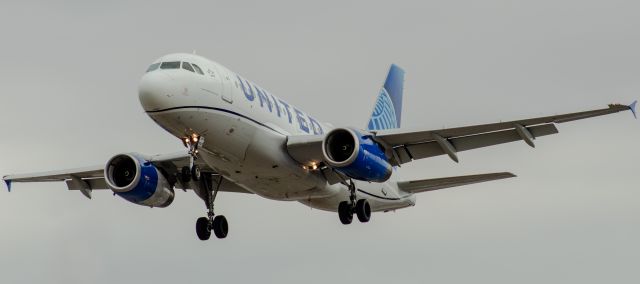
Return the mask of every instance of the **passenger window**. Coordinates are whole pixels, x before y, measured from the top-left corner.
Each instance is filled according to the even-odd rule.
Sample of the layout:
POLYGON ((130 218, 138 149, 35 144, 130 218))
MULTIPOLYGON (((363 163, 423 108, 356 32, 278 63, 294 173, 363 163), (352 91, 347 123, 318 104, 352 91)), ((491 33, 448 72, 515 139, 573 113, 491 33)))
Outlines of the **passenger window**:
POLYGON ((204 75, 204 74, 201 68, 195 64, 191 63, 193 64, 191 64, 198 74, 199 73, 200 75, 204 75))
POLYGON ((172 62, 164 62, 160 65, 160 69, 179 69, 180 67, 180 61, 174 61, 172 62))
POLYGON ((189 71, 194 72, 195 72, 192 66, 187 62, 182 62, 182 68, 189 71))
POLYGON ((155 70, 158 69, 159 65, 160 67, 160 63, 153 63, 155 64, 151 64, 146 71, 146 72, 150 72, 155 70))

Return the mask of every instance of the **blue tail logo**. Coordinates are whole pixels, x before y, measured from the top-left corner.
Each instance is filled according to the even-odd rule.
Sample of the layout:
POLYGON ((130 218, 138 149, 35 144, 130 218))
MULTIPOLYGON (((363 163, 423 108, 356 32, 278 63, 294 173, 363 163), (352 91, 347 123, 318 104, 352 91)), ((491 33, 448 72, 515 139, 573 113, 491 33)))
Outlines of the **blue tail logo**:
POLYGON ((368 130, 378 130, 399 128, 401 124, 402 103, 402 99, 404 79, 404 72, 401 68, 394 64, 391 66, 385 82, 380 92, 375 105, 368 124, 368 130))

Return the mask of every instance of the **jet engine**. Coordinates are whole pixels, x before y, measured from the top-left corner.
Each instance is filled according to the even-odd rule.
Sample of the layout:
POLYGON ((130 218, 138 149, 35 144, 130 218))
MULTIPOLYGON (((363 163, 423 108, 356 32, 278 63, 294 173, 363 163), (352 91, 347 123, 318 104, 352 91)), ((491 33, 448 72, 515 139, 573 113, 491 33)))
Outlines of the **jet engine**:
POLYGON ((349 177, 359 180, 377 182, 382 182, 388 180, 392 173, 392 167, 387 158, 384 151, 370 136, 364 135, 355 130, 346 128, 338 128, 329 132, 325 137, 322 143, 323 156, 326 163, 338 171, 349 177))
POLYGON ((175 193, 172 187, 159 169, 140 155, 132 153, 133 154, 120 154, 113 157, 107 162, 104 172, 105 181, 110 189, 117 195, 135 204, 153 207, 165 207, 171 204, 174 199, 175 193))

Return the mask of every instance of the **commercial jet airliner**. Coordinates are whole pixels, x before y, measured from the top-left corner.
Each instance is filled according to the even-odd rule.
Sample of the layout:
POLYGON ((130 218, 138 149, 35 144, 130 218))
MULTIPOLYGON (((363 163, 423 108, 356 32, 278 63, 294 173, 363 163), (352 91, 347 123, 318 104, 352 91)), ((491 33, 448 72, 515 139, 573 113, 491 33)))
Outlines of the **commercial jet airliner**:
POLYGON ((275 200, 300 202, 311 207, 338 213, 339 220, 345 225, 352 223, 355 214, 360 222, 369 222, 372 212, 395 210, 415 205, 417 193, 513 177, 512 173, 504 172, 420 180, 400 181, 395 178, 401 165, 416 160, 445 154, 457 163, 459 152, 520 140, 533 147, 536 138, 558 133, 556 124, 629 110, 635 115, 635 102, 629 105, 611 104, 607 108, 567 114, 454 128, 429 130, 425 129, 407 130, 400 128, 403 98, 404 70, 392 64, 375 103, 370 119, 365 127, 335 127, 316 118, 221 65, 197 55, 180 53, 163 56, 150 65, 140 81, 138 93, 140 102, 145 112, 154 122, 180 140, 186 149, 177 153, 149 156, 137 153, 116 154, 103 165, 65 170, 4 176, 9 191, 14 182, 37 182, 64 181, 69 190, 78 190, 90 199, 94 190, 108 190, 134 204, 152 207, 167 207, 174 201, 174 189, 193 190, 204 202, 208 210, 207 216, 196 220, 196 233, 200 240, 209 240, 212 230, 217 238, 226 238, 229 227, 224 215, 214 215, 214 202, 219 192, 248 193, 275 200))

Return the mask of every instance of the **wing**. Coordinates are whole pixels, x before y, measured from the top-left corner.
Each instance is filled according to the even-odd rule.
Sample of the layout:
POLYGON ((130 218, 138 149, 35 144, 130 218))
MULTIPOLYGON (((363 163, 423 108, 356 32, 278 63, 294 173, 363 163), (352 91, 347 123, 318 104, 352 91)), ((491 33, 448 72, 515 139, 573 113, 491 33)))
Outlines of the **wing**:
MULTIPOLYGON (((19 182, 49 182, 64 181, 69 190, 80 190, 86 196, 90 198, 90 190, 104 190, 109 189, 104 179, 104 165, 97 165, 89 167, 26 174, 10 175, 4 176, 3 178, 10 192, 12 183, 19 182)), ((190 164, 190 157, 187 153, 181 152, 158 155, 148 157, 148 161, 152 162, 155 166, 161 169, 170 180, 177 175, 182 167, 190 164)), ((250 193, 229 180, 219 191, 250 193)), ((196 160, 196 164, 205 172, 215 173, 214 170, 201 160, 196 160)), ((175 183, 176 188, 187 190, 187 186, 179 182, 175 183)))
POLYGON ((398 183, 399 189, 405 192, 412 193, 416 193, 436 190, 460 186, 508 178, 516 177, 514 174, 506 172, 502 172, 500 173, 496 173, 472 175, 452 177, 429 179, 399 182, 398 183))
MULTIPOLYGON (((636 116, 635 109, 636 101, 630 105, 610 104, 608 108, 558 115, 496 123, 445 129, 431 130, 410 131, 399 129, 383 130, 372 133, 372 138, 384 148, 390 161, 394 165, 404 164, 414 160, 447 154, 455 161, 458 162, 457 152, 517 141, 525 141, 528 145, 535 147, 534 140, 538 137, 559 133, 555 124, 616 113, 629 110, 636 116)), ((305 165, 323 160, 321 145, 323 136, 317 135, 292 136, 288 139, 287 148, 290 155, 297 161, 305 165)))

